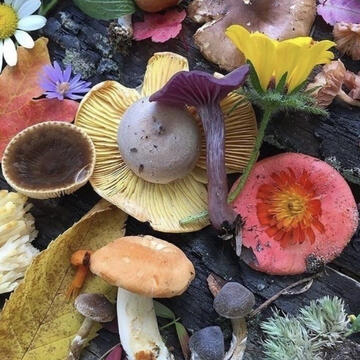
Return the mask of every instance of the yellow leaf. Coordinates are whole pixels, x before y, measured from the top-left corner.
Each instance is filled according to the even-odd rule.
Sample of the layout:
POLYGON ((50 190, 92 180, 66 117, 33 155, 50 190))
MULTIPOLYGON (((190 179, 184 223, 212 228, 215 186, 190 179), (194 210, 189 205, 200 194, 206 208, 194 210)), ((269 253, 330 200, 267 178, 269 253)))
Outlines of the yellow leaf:
MULTIPOLYGON (((68 353, 69 344, 83 321, 83 317, 76 312, 72 302, 66 302, 65 294, 74 274, 74 270, 71 266, 69 260, 72 253, 79 249, 96 250, 114 239, 124 236, 127 215, 123 212, 102 199, 91 211, 69 229, 50 244, 48 248, 35 258, 25 275, 25 279, 11 296, 5 305, 0 317, 0 360, 65 360, 68 353)), ((85 293, 95 292, 104 294, 113 302, 116 290, 98 277, 89 276, 83 289, 85 293)), ((95 337, 100 326, 96 325, 90 335, 89 340, 95 337)))

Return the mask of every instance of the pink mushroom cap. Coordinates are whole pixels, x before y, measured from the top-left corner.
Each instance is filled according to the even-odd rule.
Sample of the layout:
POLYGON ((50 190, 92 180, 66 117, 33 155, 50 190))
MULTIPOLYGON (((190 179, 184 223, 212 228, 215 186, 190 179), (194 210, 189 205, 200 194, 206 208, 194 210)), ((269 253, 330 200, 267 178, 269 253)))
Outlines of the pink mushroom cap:
POLYGON ((254 269, 274 275, 286 275, 297 274, 312 270, 313 262, 326 264, 339 255, 350 240, 358 226, 358 212, 356 202, 348 185, 342 176, 333 168, 325 162, 307 155, 294 153, 284 153, 259 161, 253 169, 242 191, 233 203, 234 210, 241 215, 245 223, 243 230, 243 245, 252 250, 253 255, 245 261, 254 269))

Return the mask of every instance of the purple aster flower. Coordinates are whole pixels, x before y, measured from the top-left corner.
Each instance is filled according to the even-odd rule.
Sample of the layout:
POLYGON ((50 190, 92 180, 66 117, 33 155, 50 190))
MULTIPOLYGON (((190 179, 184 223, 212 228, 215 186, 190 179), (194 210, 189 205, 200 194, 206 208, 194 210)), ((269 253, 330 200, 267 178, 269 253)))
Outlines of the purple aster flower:
POLYGON ((83 94, 87 93, 90 89, 89 87, 92 83, 81 80, 81 76, 79 74, 71 78, 71 74, 72 70, 71 65, 67 66, 65 70, 62 70, 58 63, 55 61, 53 65, 48 65, 44 66, 44 71, 41 75, 40 79, 39 84, 42 87, 47 98, 52 99, 56 98, 59 100, 64 100, 64 98, 67 98, 75 100, 83 98, 83 94))

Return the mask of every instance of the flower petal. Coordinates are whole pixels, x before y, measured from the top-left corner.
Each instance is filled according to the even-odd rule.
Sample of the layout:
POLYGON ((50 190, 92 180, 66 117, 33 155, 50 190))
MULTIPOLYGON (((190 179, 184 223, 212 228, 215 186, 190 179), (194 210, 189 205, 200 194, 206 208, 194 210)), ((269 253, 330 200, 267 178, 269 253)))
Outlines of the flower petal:
POLYGON ((26 48, 30 49, 34 47, 34 42, 32 38, 29 34, 24 31, 20 30, 16 30, 14 35, 18 43, 22 46, 26 48))
POLYGON ((0 75, 2 71, 3 59, 3 42, 4 41, 0 40, 0 75))
POLYGON ((173 75, 180 71, 188 71, 189 69, 188 63, 187 59, 179 55, 173 53, 167 52, 163 52, 159 53, 155 53, 148 63, 144 79, 144 82, 142 90, 142 96, 149 96, 163 87, 173 75))
POLYGON ((17 12, 19 18, 21 19, 32 14, 37 10, 39 9, 41 5, 41 1, 39 0, 30 0, 32 1, 28 1, 24 2, 17 12))
POLYGON ((37 30, 45 26, 46 22, 47 21, 45 17, 38 15, 31 15, 23 18, 19 20, 18 25, 18 29, 29 31, 37 30))
POLYGON ((9 66, 15 66, 17 63, 17 53, 15 45, 13 41, 9 38, 4 40, 4 49, 3 47, 4 54, 4 58, 6 62, 9 66))
POLYGON ((17 12, 20 8, 25 2, 31 1, 33 0, 12 0, 12 6, 17 12))

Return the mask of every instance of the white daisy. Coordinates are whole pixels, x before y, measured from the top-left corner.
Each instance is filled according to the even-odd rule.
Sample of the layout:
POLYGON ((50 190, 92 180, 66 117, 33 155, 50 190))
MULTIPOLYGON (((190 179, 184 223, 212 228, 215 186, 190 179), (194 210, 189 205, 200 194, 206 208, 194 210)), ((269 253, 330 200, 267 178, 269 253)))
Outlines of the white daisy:
POLYGON ((31 31, 41 29, 46 23, 46 18, 39 15, 31 15, 41 7, 41 0, 4 0, 0 2, 0 74, 2 69, 3 57, 9 66, 15 66, 17 62, 16 42, 26 48, 31 48, 34 46, 34 42, 31 36, 25 31, 31 31), (15 37, 16 43, 12 38, 15 37))

